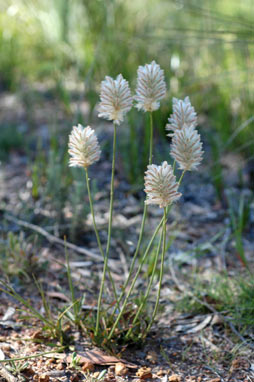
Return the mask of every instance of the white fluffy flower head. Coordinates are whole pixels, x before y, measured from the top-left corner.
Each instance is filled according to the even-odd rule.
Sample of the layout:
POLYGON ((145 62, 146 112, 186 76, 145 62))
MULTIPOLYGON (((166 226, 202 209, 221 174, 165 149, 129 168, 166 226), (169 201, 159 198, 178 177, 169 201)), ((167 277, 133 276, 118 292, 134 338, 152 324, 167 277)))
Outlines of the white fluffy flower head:
POLYGON ((167 135, 169 136, 173 136, 173 133, 177 130, 178 130, 182 129, 184 125, 196 127, 197 125, 197 115, 194 108, 191 104, 189 97, 187 96, 182 100, 175 98, 173 98, 173 114, 171 114, 169 119, 168 120, 169 123, 166 126, 166 130, 172 131, 174 132, 167 135))
POLYGON ((156 62, 152 61, 151 63, 144 66, 139 66, 137 73, 138 73, 136 95, 134 98, 137 102, 136 107, 139 110, 147 111, 151 112, 157 110, 160 106, 160 100, 164 98, 166 93, 166 86, 164 78, 164 72, 156 62))
POLYGON ((72 167, 82 167, 86 168, 94 163, 99 160, 101 152, 98 142, 97 138, 93 129, 91 129, 88 125, 85 129, 80 123, 78 126, 73 126, 73 130, 69 136, 69 143, 68 145, 69 149, 68 151, 70 155, 69 166, 72 167))
POLYGON ((115 80, 107 75, 104 81, 101 82, 100 102, 99 107, 99 117, 114 121, 116 124, 120 124, 123 120, 126 113, 131 109, 132 105, 132 98, 128 82, 119 74, 115 80))
POLYGON ((177 191, 179 185, 176 181, 176 177, 174 176, 172 167, 165 161, 164 161, 161 166, 153 165, 155 164, 149 165, 145 175, 145 191, 147 195, 146 204, 157 204, 162 208, 166 207, 179 198, 182 194, 177 191))
POLYGON ((201 163, 203 154, 202 147, 202 143, 200 140, 200 136, 197 131, 193 126, 184 125, 181 130, 176 130, 174 134, 172 139, 171 150, 170 155, 175 159, 179 166, 179 168, 185 171, 189 171, 196 170, 199 164, 201 163))

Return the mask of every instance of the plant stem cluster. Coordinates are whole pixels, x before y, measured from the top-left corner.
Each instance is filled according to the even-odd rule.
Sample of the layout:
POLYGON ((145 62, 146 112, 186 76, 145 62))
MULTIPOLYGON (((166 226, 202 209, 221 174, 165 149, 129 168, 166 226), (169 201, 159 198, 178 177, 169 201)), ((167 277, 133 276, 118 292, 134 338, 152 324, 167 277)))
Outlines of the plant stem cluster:
POLYGON ((160 101, 166 96, 166 88, 163 69, 154 61, 138 68, 136 95, 132 98, 128 82, 120 74, 115 80, 107 76, 101 85, 99 116, 112 121, 114 126, 112 167, 109 210, 108 233, 106 251, 103 250, 95 219, 93 203, 90 190, 90 182, 88 174, 88 166, 99 160, 100 150, 94 131, 87 127, 82 131, 81 125, 73 128, 69 142, 70 166, 80 166, 85 168, 87 189, 94 228, 98 245, 104 260, 103 272, 99 291, 95 324, 93 331, 93 337, 97 343, 110 344, 117 336, 126 341, 145 338, 153 325, 159 307, 164 269, 164 262, 167 245, 167 217, 174 201, 180 198, 181 194, 178 190, 185 171, 195 169, 201 162, 203 153, 199 135, 195 129, 197 124, 196 113, 187 96, 184 100, 173 99, 173 113, 169 120, 170 124, 166 126, 166 130, 173 130, 171 152, 174 162, 173 167, 165 161, 160 166, 153 164, 153 111, 160 107, 160 101), (144 205, 143 216, 138 240, 135 252, 130 265, 128 276, 120 291, 117 290, 108 265, 111 244, 114 197, 114 182, 118 125, 123 121, 125 114, 132 108, 133 98, 136 102, 135 107, 150 114, 150 138, 148 166, 145 176, 145 190, 147 197, 144 205), (155 239, 160 231, 160 236, 150 279, 143 297, 134 309, 132 298, 134 289, 155 239), (164 210, 163 216, 155 230, 142 256, 140 252, 147 216, 147 209, 149 204, 155 204, 164 210), (160 264, 158 286, 156 301, 150 319, 145 322, 145 328, 141 328, 141 316, 146 306, 155 277, 159 260, 160 264), (103 306, 103 294, 107 275, 109 276, 113 289, 114 297, 113 308, 107 315, 106 322, 103 306), (182 171, 177 183, 175 172, 176 162, 182 171), (139 263, 136 271, 134 271, 138 259, 139 263), (100 334, 104 330, 106 335, 100 334))

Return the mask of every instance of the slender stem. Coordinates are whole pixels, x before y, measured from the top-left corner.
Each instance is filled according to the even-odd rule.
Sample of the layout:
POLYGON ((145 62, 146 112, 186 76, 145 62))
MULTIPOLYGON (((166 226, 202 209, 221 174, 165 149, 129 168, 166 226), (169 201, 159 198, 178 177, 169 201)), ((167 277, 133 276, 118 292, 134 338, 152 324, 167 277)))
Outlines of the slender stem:
POLYGON ((135 285, 137 279, 142 269, 144 263, 147 257, 153 242, 159 230, 163 223, 164 219, 165 218, 162 218, 155 230, 152 237, 149 242, 145 252, 141 260, 140 264, 133 280, 132 281, 130 288, 126 296, 121 309, 117 317, 108 337, 109 341, 112 337, 120 319, 121 318, 127 304, 129 298, 132 292, 135 285))
POLYGON ((113 149, 112 168, 111 181, 110 200, 109 216, 108 231, 108 236, 106 252, 106 258, 108 257, 111 241, 112 220, 113 212, 114 191, 114 184, 115 166, 116 146, 116 124, 114 124, 114 128, 113 145, 113 149))
POLYGON ((159 281, 159 285, 158 290, 157 297, 154 310, 152 316, 151 320, 146 330, 145 335, 148 333, 153 323, 158 310, 159 303, 161 290, 162 285, 162 281, 164 268, 164 261, 166 249, 166 230, 167 214, 167 210, 168 209, 164 208, 163 231, 163 239, 162 250, 161 263, 159 281))
POLYGON ((174 160, 173 165, 173 173, 175 173, 176 161, 177 160, 174 160))
MULTIPOLYGON (((93 202, 91 195, 90 184, 90 182, 88 174, 88 170, 89 169, 85 168, 86 179, 86 183, 88 195, 89 199, 90 209, 92 216, 94 230, 96 237, 98 246, 101 254, 104 259, 105 259, 105 257, 104 250, 103 250, 96 223, 94 211, 93 202)), ((107 269, 112 286, 115 299, 117 302, 117 296, 115 284, 110 271, 107 264, 107 269)))
MULTIPOLYGON (((159 252, 160 251, 161 243, 163 237, 163 233, 164 231, 162 230, 159 242, 157 249, 154 265, 151 277, 150 278, 149 283, 147 288, 146 293, 143 300, 133 321, 133 326, 134 326, 146 302, 150 292, 155 273, 157 265, 159 252)), ((172 203, 171 205, 167 207, 164 211, 163 223, 165 223, 165 213, 166 215, 166 219, 172 207, 172 203)), ((185 171, 183 171, 179 180, 179 186, 183 178, 185 171)), ((128 338, 132 330, 132 328, 130 328, 127 333, 126 336, 126 338, 128 338)), ((174 160, 173 168, 175 168, 175 164, 176 162, 174 160)))
POLYGON ((106 250, 106 254, 104 258, 104 265, 103 272, 98 301, 97 317, 96 322, 95 336, 98 334, 100 318, 101 303, 103 290, 105 281, 107 267, 108 261, 109 252, 111 241, 112 219, 113 211, 114 189, 114 181, 115 165, 116 143, 116 124, 114 124, 113 146, 112 170, 111 179, 110 203, 109 212, 108 233, 107 245, 106 250))
POLYGON ((149 165, 153 164, 152 163, 153 149, 153 116, 151 111, 150 114, 150 138, 149 155, 149 165))
MULTIPOLYGON (((140 231, 137 246, 134 254, 132 260, 129 271, 128 276, 122 288, 122 290, 118 300, 118 303, 120 303, 125 293, 126 288, 129 283, 137 258, 139 254, 141 244, 144 232, 145 223, 147 215, 147 206, 144 202, 144 207, 143 214, 140 231)), ((149 165, 152 164, 153 148, 153 119, 152 112, 150 112, 150 134, 149 155, 149 165)), ((115 314, 117 307, 116 305, 112 313, 112 317, 115 314)))
POLYGON ((179 183, 179 187, 181 183, 184 175, 186 171, 187 170, 184 170, 181 175, 178 182, 179 183))
POLYGON ((7 363, 22 360, 30 359, 40 357, 49 354, 56 353, 57 350, 59 352, 64 350, 64 347, 59 347, 61 348, 50 351, 34 354, 33 355, 14 358, 9 358, 2 360, 0 360, 0 363, 7 363))
MULTIPOLYGON (((132 259, 128 275, 126 280, 123 286, 122 285, 122 290, 118 299, 118 303, 119 305, 125 293, 126 288, 129 283, 131 277, 139 252, 143 235, 146 218, 147 212, 147 207, 145 203, 144 205, 144 209, 141 226, 139 237, 136 249, 132 259)), ((112 317, 115 314, 117 307, 116 305, 112 313, 112 317)))
POLYGON ((163 234, 163 230, 162 230, 157 248, 156 255, 154 261, 153 268, 145 295, 134 318, 132 325, 132 326, 128 331, 126 335, 126 339, 129 338, 130 335, 132 330, 138 319, 141 312, 142 312, 143 308, 147 301, 151 289, 155 274, 157 266, 159 256, 162 240, 163 234))

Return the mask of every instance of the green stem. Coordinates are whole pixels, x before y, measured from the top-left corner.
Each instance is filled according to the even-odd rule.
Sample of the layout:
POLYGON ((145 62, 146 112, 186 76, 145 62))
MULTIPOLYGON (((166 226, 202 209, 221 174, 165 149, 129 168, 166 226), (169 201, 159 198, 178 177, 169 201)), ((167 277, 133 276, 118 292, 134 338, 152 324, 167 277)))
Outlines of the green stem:
POLYGON ((173 165, 173 174, 175 174, 176 160, 174 160, 173 165))
MULTIPOLYGON (((147 288, 146 293, 142 302, 140 305, 135 317, 134 316, 133 324, 132 328, 133 327, 137 321, 140 314, 146 302, 150 292, 154 277, 157 265, 160 248, 162 239, 164 240, 165 219, 166 219, 172 207, 172 203, 171 205, 165 208, 164 211, 164 215, 160 223, 160 227, 163 222, 163 229, 161 233, 160 240, 158 245, 154 263, 154 265, 151 277, 147 288), (166 214, 166 218, 165 217, 166 214)), ((179 180, 179 187, 185 173, 185 171, 183 171, 179 180)), ((126 339, 130 336, 132 329, 131 327, 126 334, 126 339)), ((147 330, 147 332, 149 331, 152 324, 152 322, 150 326, 147 330)), ((163 241, 163 245, 166 245, 166 238, 165 240, 165 244, 163 241)), ((173 166, 175 167, 175 160, 173 166)), ((160 277, 162 277, 162 274, 160 274, 160 277)), ((156 316, 156 311, 155 314, 156 316)))
POLYGON ((167 210, 168 209, 164 208, 163 231, 163 237, 162 252, 161 263, 159 281, 159 285, 158 290, 157 297, 154 310, 152 316, 151 320, 146 330, 145 335, 146 336, 149 331, 153 323, 157 313, 159 304, 160 296, 161 291, 163 274, 164 268, 164 261, 166 249, 166 230, 167 214, 167 210))
MULTIPOLYGON (((132 282, 129 290, 126 296, 122 307, 113 326, 109 335, 108 340, 112 338, 117 325, 123 313, 136 282, 137 278, 140 273, 145 260, 148 254, 152 244, 160 228, 163 223, 163 232, 166 231, 166 224, 167 217, 172 207, 172 204, 164 209, 164 215, 157 227, 147 247, 140 264, 136 274, 132 282)), ((163 274, 163 269, 165 252, 166 244, 166 232, 163 236, 163 244, 162 259, 160 276, 159 285, 159 294, 160 294, 161 283, 163 274)), ((151 321, 146 331, 147 334, 153 322, 155 316, 157 312, 158 307, 155 306, 154 316, 151 321)), ((124 289, 119 298, 118 303, 120 303, 122 297, 125 291, 126 283, 124 285, 124 289)), ((179 180, 179 186, 181 182, 186 171, 183 171, 179 180)), ((158 305, 160 297, 158 294, 156 304, 158 305)), ((130 278, 130 272, 129 274, 128 281, 130 278)), ((115 313, 116 309, 115 309, 112 315, 115 313)), ((134 263, 133 266, 134 268, 134 263)))
MULTIPOLYGON (((132 260, 129 271, 128 276, 122 287, 122 290, 118 299, 118 305, 120 304, 125 293, 126 288, 129 283, 131 277, 139 252, 143 235, 144 231, 145 222, 147 213, 147 207, 145 203, 144 205, 144 209, 141 226, 139 237, 136 249, 134 254, 132 260)), ((117 307, 117 306, 115 306, 111 316, 113 317, 116 311, 117 307)))
MULTIPOLYGON (((129 283, 137 258, 139 254, 141 244, 144 232, 145 223, 147 215, 147 206, 144 202, 144 207, 143 214, 140 231, 137 246, 134 254, 132 260, 129 271, 128 276, 122 288, 122 290, 118 300, 118 303, 120 303, 125 293, 126 288, 129 283)), ((152 112, 150 112, 150 134, 149 155, 149 165, 152 164, 153 148, 153 119, 152 112)), ((113 317, 116 311, 117 307, 116 305, 112 313, 113 317)))
POLYGON ((163 231, 161 231, 161 233, 157 249, 156 254, 154 261, 152 273, 150 278, 148 286, 144 297, 135 316, 133 321, 132 326, 128 331, 126 335, 126 339, 128 339, 130 335, 132 330, 138 319, 141 312, 142 312, 143 308, 147 301, 152 285, 156 271, 159 255, 162 241, 163 233, 163 231))
MULTIPOLYGON (((86 183, 88 195, 89 199, 90 209, 92 216, 94 230, 96 237, 98 246, 103 259, 105 259, 105 255, 103 250, 96 223, 95 218, 93 203, 91 195, 90 184, 90 182, 88 174, 88 170, 89 169, 85 168, 86 179, 86 183)), ((107 269, 112 286, 115 299, 117 302, 117 294, 115 284, 110 271, 107 264, 107 269)))
POLYGON ((90 184, 89 176, 88 175, 88 171, 86 167, 85 169, 86 179, 86 183, 88 195, 90 207, 90 209, 92 216, 93 224, 96 237, 99 249, 101 254, 103 258, 105 257, 103 249, 101 243, 95 219, 95 217, 93 203, 91 195, 90 184))
POLYGON ((114 124, 113 146, 112 170, 111 179, 110 203, 109 212, 108 233, 107 245, 106 250, 106 254, 104 258, 104 265, 103 272, 98 301, 97 317, 96 322, 95 336, 99 335, 98 334, 100 318, 101 303, 103 290, 105 281, 107 267, 108 261, 109 252, 111 241, 112 219, 113 211, 114 189, 114 181, 115 165, 116 143, 116 124, 114 124))
POLYGON ((184 170, 181 175, 178 182, 179 183, 179 187, 181 183, 184 175, 186 171, 187 170, 184 170))
POLYGON ((63 348, 65 347, 60 347, 60 348, 55 350, 39 353, 33 355, 20 357, 12 358, 1 360, 0 359, 0 363, 7 363, 21 360, 25 360, 40 357, 49 354, 56 353, 57 351, 59 352, 65 349, 63 348))
POLYGON ((129 290, 126 296, 121 309, 118 315, 110 332, 108 339, 109 340, 111 339, 118 324, 123 314, 129 298, 132 292, 135 285, 137 279, 142 269, 144 263, 147 257, 153 242, 159 230, 163 223, 164 219, 165 218, 162 218, 155 230, 151 239, 142 258, 139 266, 135 276, 132 282, 129 290))
POLYGON ((149 165, 153 164, 152 163, 153 149, 153 116, 151 111, 150 114, 150 138, 149 155, 149 165))

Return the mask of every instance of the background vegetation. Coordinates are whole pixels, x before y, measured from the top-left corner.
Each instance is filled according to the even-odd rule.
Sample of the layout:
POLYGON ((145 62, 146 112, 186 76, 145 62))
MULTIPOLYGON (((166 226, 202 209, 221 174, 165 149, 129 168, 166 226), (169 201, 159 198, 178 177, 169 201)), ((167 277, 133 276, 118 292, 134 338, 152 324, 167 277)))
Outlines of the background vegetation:
MULTIPOLYGON (((209 117, 209 126, 215 127, 224 143, 237 128, 252 115, 253 105, 253 41, 254 36, 253 11, 254 5, 252 0, 237 1, 233 0, 139 0, 135 1, 115 0, 7 0, 1 3, 0 26, 0 85, 2 90, 19 91, 35 82, 45 84, 55 90, 64 102, 68 104, 70 87, 73 82, 84 84, 84 96, 89 101, 92 108, 97 101, 97 86, 106 74, 114 76, 120 72, 135 85, 136 68, 155 58, 164 69, 168 82, 170 96, 182 97, 188 93, 196 109, 209 117)), ((250 143, 249 138, 253 139, 252 127, 250 123, 238 137, 238 143, 250 143)), ((168 113, 169 105, 164 104, 163 126, 168 113)))

